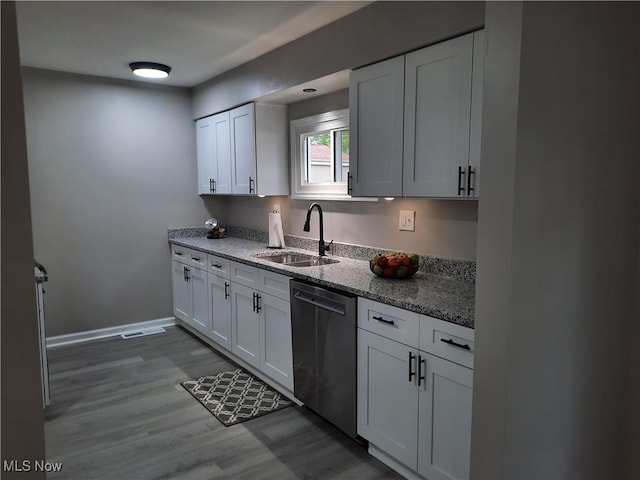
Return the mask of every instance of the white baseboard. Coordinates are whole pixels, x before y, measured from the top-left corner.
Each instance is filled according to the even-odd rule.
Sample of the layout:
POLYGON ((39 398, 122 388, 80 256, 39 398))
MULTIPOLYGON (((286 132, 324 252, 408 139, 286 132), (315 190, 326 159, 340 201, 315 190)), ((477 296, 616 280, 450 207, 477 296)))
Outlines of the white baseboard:
POLYGON ((153 327, 166 327, 176 325, 176 317, 167 317, 153 320, 99 329, 56 336, 46 338, 46 344, 47 348, 52 348, 79 343, 116 336, 133 331, 153 327))

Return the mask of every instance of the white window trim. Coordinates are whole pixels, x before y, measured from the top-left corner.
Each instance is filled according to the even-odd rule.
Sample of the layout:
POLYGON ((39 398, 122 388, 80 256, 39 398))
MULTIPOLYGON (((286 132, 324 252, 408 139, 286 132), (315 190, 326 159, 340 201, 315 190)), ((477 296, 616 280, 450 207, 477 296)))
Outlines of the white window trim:
POLYGON ((291 170, 291 198, 296 199, 327 200, 360 201, 378 201, 378 198, 370 198, 352 197, 346 193, 346 182, 339 183, 307 184, 303 181, 304 168, 302 162, 303 143, 300 138, 304 134, 319 132, 333 129, 348 128, 349 124, 349 109, 342 109, 290 121, 290 133, 291 145, 290 150, 291 170))

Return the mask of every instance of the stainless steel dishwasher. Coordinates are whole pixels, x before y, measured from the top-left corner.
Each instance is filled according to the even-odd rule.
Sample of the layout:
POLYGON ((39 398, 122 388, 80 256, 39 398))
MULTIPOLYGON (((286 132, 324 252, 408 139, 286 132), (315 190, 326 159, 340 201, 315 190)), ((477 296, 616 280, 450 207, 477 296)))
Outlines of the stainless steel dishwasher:
POLYGON ((356 313, 357 297, 296 280, 290 281, 294 375, 294 395, 311 409, 353 438, 357 438, 356 423, 356 313))

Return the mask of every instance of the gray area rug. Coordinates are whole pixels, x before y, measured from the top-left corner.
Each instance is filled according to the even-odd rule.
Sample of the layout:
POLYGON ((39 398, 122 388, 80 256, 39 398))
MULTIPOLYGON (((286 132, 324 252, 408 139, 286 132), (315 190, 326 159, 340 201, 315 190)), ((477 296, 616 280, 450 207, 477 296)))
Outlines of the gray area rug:
POLYGON ((195 380, 182 382, 181 385, 190 393, 222 423, 226 426, 231 426, 281 409, 292 405, 292 402, 249 373, 239 368, 232 371, 226 371, 213 376, 205 376, 195 380))

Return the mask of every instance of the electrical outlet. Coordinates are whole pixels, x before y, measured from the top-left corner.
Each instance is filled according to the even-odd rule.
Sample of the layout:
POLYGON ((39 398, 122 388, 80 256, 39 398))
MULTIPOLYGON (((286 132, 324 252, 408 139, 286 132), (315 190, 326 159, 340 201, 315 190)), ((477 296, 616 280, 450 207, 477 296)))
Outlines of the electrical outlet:
POLYGON ((404 231, 415 231, 415 211, 401 210, 399 220, 399 230, 404 231))
POLYGON ((281 213, 281 208, 280 204, 275 204, 274 203, 272 212, 275 213, 281 213))

